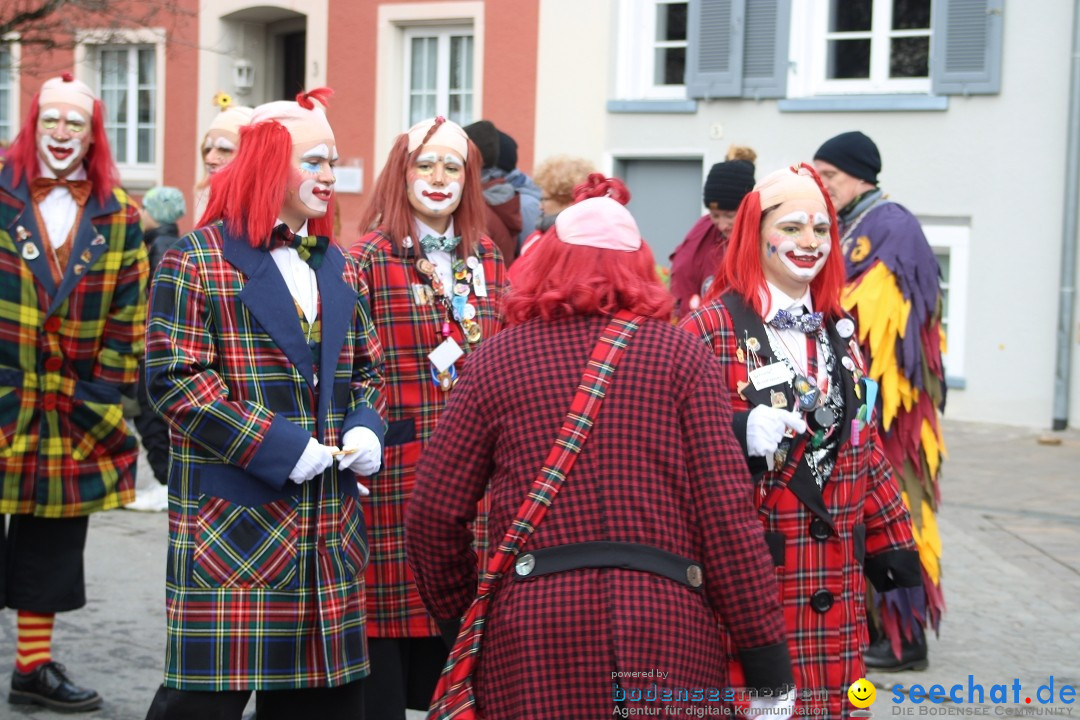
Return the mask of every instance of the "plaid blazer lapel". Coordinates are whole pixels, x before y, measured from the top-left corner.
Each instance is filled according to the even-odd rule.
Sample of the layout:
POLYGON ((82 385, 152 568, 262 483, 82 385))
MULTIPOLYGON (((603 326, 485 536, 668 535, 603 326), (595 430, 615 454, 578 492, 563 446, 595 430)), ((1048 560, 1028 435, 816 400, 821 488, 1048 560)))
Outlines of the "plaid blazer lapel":
POLYGON ((86 270, 94 264, 101 255, 109 249, 109 238, 102 235, 94 221, 100 218, 115 214, 120 210, 120 204, 113 193, 109 194, 107 201, 103 204, 99 203, 95 192, 91 194, 79 218, 79 222, 74 235, 69 261, 59 288, 51 301, 49 313, 55 312, 87 274, 86 270))
POLYGON ((269 252, 251 247, 245 237, 235 237, 229 234, 226 226, 222 224, 223 251, 226 260, 247 276, 247 280, 238 297, 252 315, 270 336, 307 382, 309 386, 314 387, 314 377, 310 352, 305 341, 291 294, 269 252))
MULTIPOLYGON (((843 385, 844 401, 844 415, 840 423, 839 448, 843 448, 848 441, 851 433, 851 425, 857 414, 861 403, 856 396, 854 390, 855 381, 852 373, 842 366, 841 359, 849 354, 848 341, 840 337, 837 331, 835 322, 827 322, 827 334, 838 366, 837 370, 839 374, 843 385)), ((872 413, 872 407, 868 411, 872 413)))
POLYGON ((50 270, 46 249, 43 244, 44 236, 38 227, 34 213, 29 211, 30 203, 28 183, 13 184, 12 169, 7 165, 0 174, 0 223, 9 233, 17 251, 30 268, 32 273, 50 297, 56 294, 56 287, 50 270), (26 245, 34 245, 38 251, 30 253, 35 257, 27 258, 24 254, 26 245), (24 229, 24 233, 17 232, 19 227, 24 229))
MULTIPOLYGON (((352 324, 358 295, 343 279, 345 260, 342 251, 332 244, 327 250, 322 263, 316 273, 320 298, 321 327, 322 331, 319 366, 323 375, 328 378, 332 377, 333 370, 336 366, 349 329, 352 324)), ((318 397, 318 408, 317 423, 322 437, 324 417, 327 417, 333 393, 321 392, 318 397)))

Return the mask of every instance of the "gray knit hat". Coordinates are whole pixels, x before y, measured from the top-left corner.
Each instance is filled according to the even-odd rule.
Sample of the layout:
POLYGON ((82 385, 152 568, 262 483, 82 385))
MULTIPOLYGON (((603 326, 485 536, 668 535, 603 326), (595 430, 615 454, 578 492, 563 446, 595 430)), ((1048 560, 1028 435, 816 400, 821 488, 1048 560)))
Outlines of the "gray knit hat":
POLYGON ((166 186, 159 186, 148 190, 143 199, 143 206, 146 212, 159 224, 168 224, 175 223, 186 211, 184 196, 180 190, 174 187, 166 186))

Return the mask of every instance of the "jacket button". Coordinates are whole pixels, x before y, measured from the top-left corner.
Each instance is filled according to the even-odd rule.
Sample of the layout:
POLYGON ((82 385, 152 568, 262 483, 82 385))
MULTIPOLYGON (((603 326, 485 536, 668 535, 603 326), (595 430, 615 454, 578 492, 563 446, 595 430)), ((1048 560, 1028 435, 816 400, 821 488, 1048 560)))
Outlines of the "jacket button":
POLYGON ((810 603, 812 608, 817 612, 823 614, 827 612, 833 606, 834 600, 833 594, 829 590, 820 589, 811 596, 810 603))
POLYGON ((52 316, 46 320, 44 327, 45 330, 51 333, 57 332, 60 328, 61 322, 60 318, 56 316, 52 316))
POLYGON ((45 370, 49 372, 55 372, 60 370, 62 366, 62 359, 57 356, 50 356, 45 360, 44 365, 45 370))
POLYGON ((57 396, 53 393, 47 393, 42 396, 42 406, 44 410, 49 411, 55 410, 57 406, 57 396))
POLYGON ((825 541, 831 536, 832 532, 828 524, 822 518, 815 518, 811 523, 809 529, 811 537, 819 541, 825 541))

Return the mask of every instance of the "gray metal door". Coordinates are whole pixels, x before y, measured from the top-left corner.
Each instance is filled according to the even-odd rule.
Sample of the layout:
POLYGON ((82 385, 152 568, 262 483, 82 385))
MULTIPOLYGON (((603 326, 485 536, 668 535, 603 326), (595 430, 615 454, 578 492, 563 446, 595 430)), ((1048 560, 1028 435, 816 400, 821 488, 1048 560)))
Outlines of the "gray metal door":
POLYGON ((704 212, 702 201, 702 160, 651 159, 617 159, 614 166, 615 174, 625 182, 631 193, 631 200, 628 206, 635 218, 644 238, 652 249, 658 265, 669 266, 668 258, 693 224, 704 212))

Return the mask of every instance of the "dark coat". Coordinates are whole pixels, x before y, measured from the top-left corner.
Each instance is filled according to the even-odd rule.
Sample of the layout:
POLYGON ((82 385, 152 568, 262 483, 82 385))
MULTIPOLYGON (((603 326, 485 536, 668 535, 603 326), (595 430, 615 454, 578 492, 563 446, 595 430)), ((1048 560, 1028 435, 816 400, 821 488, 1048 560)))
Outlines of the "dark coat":
MULTIPOLYGON (((730 430, 730 412, 720 368, 694 339, 666 323, 649 320, 637 331, 618 367, 595 425, 568 479, 524 551, 586 541, 620 541, 647 544, 697 561, 703 566, 704 592, 650 573, 612 568, 575 570, 523 580, 505 577, 493 597, 476 678, 477 699, 485 718, 595 718, 611 716, 616 682, 625 691, 655 683, 673 688, 725 688, 728 681, 719 621, 725 624, 748 657, 764 658, 761 685, 787 682, 782 620, 762 530, 753 515, 746 464, 730 430), (612 673, 661 669, 669 677, 613 680, 612 673)), ((553 322, 534 320, 499 334, 472 357, 421 460, 406 527, 407 554, 425 603, 438 620, 456 618, 466 610, 476 589, 476 569, 468 523, 490 482, 489 543, 499 543, 551 448, 592 349, 608 318, 579 317, 553 322)))
POLYGON ((166 251, 178 242, 178 229, 176 223, 169 223, 144 231, 144 240, 148 250, 151 273, 159 266, 166 251))

